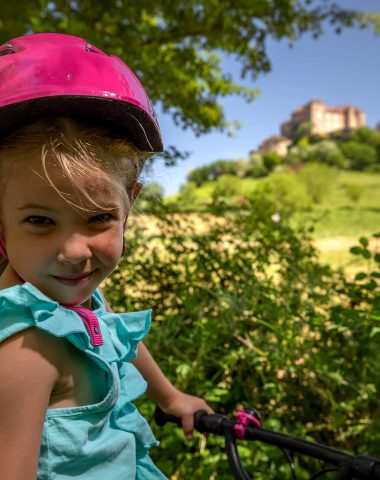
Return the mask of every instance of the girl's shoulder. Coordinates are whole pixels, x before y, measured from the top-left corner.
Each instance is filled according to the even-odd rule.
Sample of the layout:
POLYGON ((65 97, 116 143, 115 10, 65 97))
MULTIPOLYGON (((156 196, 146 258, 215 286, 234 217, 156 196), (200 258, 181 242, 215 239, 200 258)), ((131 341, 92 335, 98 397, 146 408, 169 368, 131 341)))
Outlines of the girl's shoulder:
POLYGON ((30 284, 25 283, 0 290, 0 343, 1 355, 18 361, 13 364, 25 370, 25 362, 32 368, 40 368, 43 373, 43 364, 46 364, 48 370, 52 369, 51 373, 55 372, 53 376, 57 379, 62 350, 65 346, 60 337, 51 334, 47 328, 39 328, 39 318, 46 318, 48 313, 54 311, 54 302, 46 297, 30 284))
POLYGON ((0 345, 0 382, 1 386, 0 405, 0 449, 3 453, 0 471, 1 479, 6 471, 6 478, 34 478, 39 454, 39 449, 46 410, 52 392, 59 378, 58 353, 58 339, 51 339, 48 334, 35 328, 28 328, 17 333, 4 340, 0 345), (16 461, 17 458, 23 458, 22 462, 16 461))

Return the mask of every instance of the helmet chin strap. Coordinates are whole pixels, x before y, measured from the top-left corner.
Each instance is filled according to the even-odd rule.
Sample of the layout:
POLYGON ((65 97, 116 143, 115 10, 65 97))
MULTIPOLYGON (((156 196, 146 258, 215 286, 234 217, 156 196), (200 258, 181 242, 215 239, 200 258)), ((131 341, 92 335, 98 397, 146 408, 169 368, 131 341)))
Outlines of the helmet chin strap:
POLYGON ((8 259, 8 257, 5 244, 5 240, 3 234, 0 234, 0 255, 6 259, 7 261, 8 259))

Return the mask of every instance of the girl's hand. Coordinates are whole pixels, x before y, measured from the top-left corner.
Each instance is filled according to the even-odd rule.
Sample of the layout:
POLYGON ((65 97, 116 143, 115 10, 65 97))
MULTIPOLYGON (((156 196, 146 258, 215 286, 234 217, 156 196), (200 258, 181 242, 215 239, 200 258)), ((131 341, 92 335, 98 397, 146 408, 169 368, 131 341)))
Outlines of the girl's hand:
POLYGON ((187 394, 176 389, 174 394, 171 396, 169 401, 165 405, 161 404, 158 406, 166 413, 181 418, 183 430, 186 437, 190 439, 194 428, 194 413, 198 410, 205 410, 208 414, 215 413, 204 400, 198 397, 187 394))

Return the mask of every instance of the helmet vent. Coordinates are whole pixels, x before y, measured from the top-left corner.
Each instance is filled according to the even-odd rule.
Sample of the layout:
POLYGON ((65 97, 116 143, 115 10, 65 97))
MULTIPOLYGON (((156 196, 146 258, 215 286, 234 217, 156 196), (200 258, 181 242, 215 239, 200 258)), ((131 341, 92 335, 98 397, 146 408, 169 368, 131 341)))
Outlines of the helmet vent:
POLYGON ((0 56, 5 56, 7 55, 16 53, 16 49, 10 44, 5 44, 0 50, 0 56))
POLYGON ((87 43, 85 47, 85 49, 88 53, 89 52, 100 54, 107 55, 104 52, 97 48, 87 43))

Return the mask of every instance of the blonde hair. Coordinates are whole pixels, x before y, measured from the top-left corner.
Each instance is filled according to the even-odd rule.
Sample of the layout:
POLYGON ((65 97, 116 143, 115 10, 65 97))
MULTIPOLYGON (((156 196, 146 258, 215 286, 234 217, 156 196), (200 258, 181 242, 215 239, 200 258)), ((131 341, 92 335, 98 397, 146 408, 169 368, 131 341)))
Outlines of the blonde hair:
MULTIPOLYGON (((96 124, 83 123, 77 120, 61 117, 43 119, 19 129, 0 143, 0 181, 4 182, 9 174, 14 173, 21 164, 23 169, 31 156, 36 154, 40 156, 45 178, 52 187, 62 196, 65 196, 54 184, 49 174, 49 166, 59 168, 75 189, 96 206, 100 207, 83 187, 84 179, 90 179, 95 175, 99 177, 104 185, 121 195, 129 207, 129 196, 146 161, 152 154, 138 149, 131 143, 117 136, 114 132, 96 124)), ((73 203, 67 198, 68 203, 73 203)))
POLYGON ((49 168, 57 168, 61 170, 64 177, 68 179, 78 194, 82 196, 97 208, 104 208, 106 205, 99 205, 85 186, 91 184, 91 179, 95 176, 107 192, 116 192, 122 200, 126 211, 130 210, 132 192, 146 160, 153 154, 141 151, 131 143, 123 139, 116 132, 99 125, 64 117, 52 117, 42 119, 19 129, 0 142, 0 199, 9 175, 13 175, 25 167, 32 156, 40 157, 45 179, 57 192, 63 199, 76 208, 83 209, 82 205, 74 202, 55 185, 49 173, 49 168))

